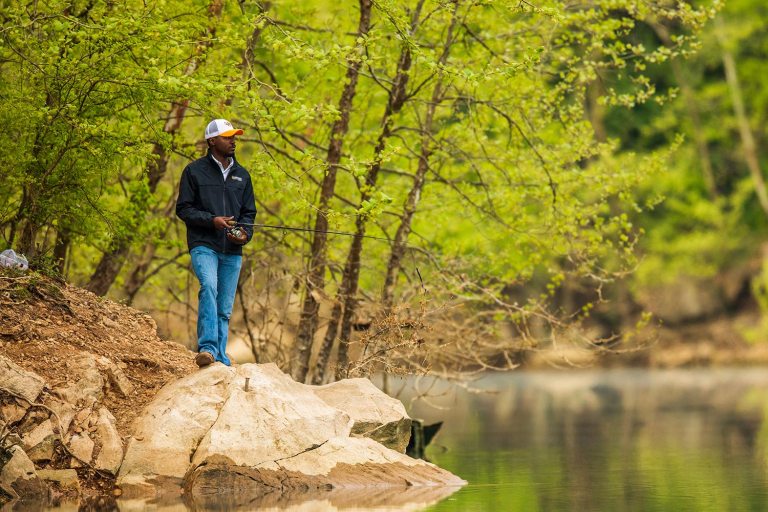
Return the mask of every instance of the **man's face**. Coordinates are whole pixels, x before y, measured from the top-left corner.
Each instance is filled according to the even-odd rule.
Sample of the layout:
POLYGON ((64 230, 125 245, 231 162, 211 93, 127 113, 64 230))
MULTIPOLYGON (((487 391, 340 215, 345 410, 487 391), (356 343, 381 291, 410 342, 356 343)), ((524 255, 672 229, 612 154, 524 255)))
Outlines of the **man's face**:
POLYGON ((235 139, 235 135, 231 136, 217 136, 210 139, 211 143, 210 144, 213 150, 218 153, 226 157, 233 157, 235 152, 236 144, 235 139))

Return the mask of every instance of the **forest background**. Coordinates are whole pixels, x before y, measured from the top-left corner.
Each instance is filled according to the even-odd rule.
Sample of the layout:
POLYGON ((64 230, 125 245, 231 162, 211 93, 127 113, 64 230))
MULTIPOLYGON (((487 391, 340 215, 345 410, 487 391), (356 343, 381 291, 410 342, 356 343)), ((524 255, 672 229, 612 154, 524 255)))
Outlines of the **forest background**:
POLYGON ((151 312, 164 335, 194 348, 196 283, 190 269, 183 224, 174 216, 176 188, 183 167, 204 154, 203 128, 211 118, 224 117, 246 131, 238 140, 237 160, 252 173, 261 223, 309 230, 262 228, 246 247, 231 334, 259 362, 274 361, 298 380, 317 382, 382 370, 432 372, 512 368, 533 352, 572 345, 596 354, 639 353, 658 341, 658 328, 722 320, 728 323, 727 343, 760 343, 768 332, 768 274, 763 265, 768 194, 763 175, 767 89, 761 67, 768 49, 768 6, 758 1, 583 0, 579 1, 360 0, 356 3, 267 1, 7 1, 0 6, 0 123, 4 150, 0 155, 0 231, 2 244, 28 256, 35 268, 151 312))

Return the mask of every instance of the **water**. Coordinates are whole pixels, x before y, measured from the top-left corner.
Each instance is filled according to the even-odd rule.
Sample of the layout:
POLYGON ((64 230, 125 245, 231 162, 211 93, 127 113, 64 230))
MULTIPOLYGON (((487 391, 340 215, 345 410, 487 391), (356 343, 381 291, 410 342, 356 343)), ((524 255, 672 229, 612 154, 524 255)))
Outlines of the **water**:
POLYGON ((472 390, 456 390, 440 380, 397 381, 391 386, 408 405, 415 396, 426 395, 428 400, 414 401, 409 409, 412 415, 430 422, 444 420, 444 425, 427 454, 432 461, 469 481, 467 486, 427 510, 434 511, 732 511, 768 510, 768 421, 768 369, 683 370, 653 371, 624 369, 607 371, 519 372, 489 375, 472 384, 472 390))

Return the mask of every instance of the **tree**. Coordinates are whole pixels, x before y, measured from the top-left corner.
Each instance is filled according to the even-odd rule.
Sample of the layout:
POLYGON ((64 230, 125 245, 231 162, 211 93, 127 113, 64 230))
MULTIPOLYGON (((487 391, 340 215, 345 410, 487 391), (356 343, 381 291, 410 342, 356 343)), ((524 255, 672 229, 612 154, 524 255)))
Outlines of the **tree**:
POLYGON ((123 192, 135 202, 148 196, 148 182, 130 180, 132 167, 152 160, 152 144, 145 136, 154 129, 144 113, 153 112, 180 95, 177 66, 189 57, 181 50, 156 45, 158 36, 184 41, 197 29, 196 6, 187 2, 164 4, 165 11, 133 4, 124 8, 111 3, 92 2, 79 9, 65 2, 51 2, 29 8, 24 3, 12 2, 4 7, 0 90, 3 98, 0 115, 18 151, 2 157, 9 170, 7 184, 0 192, 5 206, 0 223, 7 241, 31 257, 47 254, 52 236, 55 232, 58 258, 75 239, 88 245, 97 243, 107 229, 117 237, 136 230, 139 216, 133 215, 131 204, 123 204, 123 192), (169 26, 165 17, 178 17, 179 21, 169 26))

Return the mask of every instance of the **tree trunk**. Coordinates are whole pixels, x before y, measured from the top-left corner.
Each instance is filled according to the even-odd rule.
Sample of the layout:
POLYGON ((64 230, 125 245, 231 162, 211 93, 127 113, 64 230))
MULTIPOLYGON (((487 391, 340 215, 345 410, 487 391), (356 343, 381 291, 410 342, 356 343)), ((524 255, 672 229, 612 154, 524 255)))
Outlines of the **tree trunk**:
POLYGON ((63 275, 66 267, 66 259, 69 248, 71 244, 71 234, 68 228, 60 228, 57 233, 53 253, 53 261, 57 272, 61 275, 63 275))
MULTIPOLYGON (((127 304, 131 306, 140 289, 155 272, 150 272, 150 266, 154 260, 157 249, 157 241, 153 239, 149 239, 144 246, 141 258, 136 264, 130 273, 123 288, 127 304)), ((167 220, 165 228, 161 236, 166 237, 172 225, 171 219, 174 214, 175 206, 175 198, 172 196, 167 202, 162 214, 163 218, 167 220)))
POLYGON ((768 193, 763 175, 761 170, 754 137, 746 114, 740 82, 738 76, 735 60, 727 45, 723 31, 723 23, 720 15, 715 20, 715 34, 722 49, 722 56, 725 69, 726 81, 730 92, 742 142, 744 153, 744 157, 750 172, 759 202, 764 212, 768 215, 768 193))
MULTIPOLYGON (((356 217, 356 230, 346 261, 341 284, 335 300, 333 310, 313 374, 313 384, 323 383, 327 369, 327 365, 340 325, 337 372, 336 379, 346 368, 352 320, 357 304, 356 296, 358 288, 363 238, 365 234, 367 219, 366 215, 358 213, 356 217)), ((407 98, 406 88, 409 80, 412 57, 409 41, 404 41, 381 124, 382 128, 375 147, 372 163, 365 177, 365 184, 361 191, 360 208, 370 199, 375 187, 381 167, 381 159, 392 129, 392 116, 400 112, 407 98)), ((418 26, 423 0, 419 0, 411 18, 410 34, 412 37, 418 26)))
MULTIPOLYGON (((417 209, 426 179, 426 175, 429 169, 429 161, 432 151, 432 130, 434 115, 437 107, 442 101, 444 91, 443 86, 443 75, 440 71, 430 100, 428 104, 422 130, 421 148, 416 172, 413 185, 405 202, 400 224, 395 235, 387 267, 382 293, 382 301, 385 307, 385 314, 390 314, 394 301, 394 289, 402 264, 402 259, 405 254, 413 218, 417 209)), ((442 66, 446 63, 454 40, 454 32, 457 20, 455 9, 446 37, 446 41, 439 62, 442 66)))
MULTIPOLYGON (((334 123, 331 132, 331 137, 326 159, 327 168, 321 186, 321 193, 315 223, 309 265, 304 286, 304 298, 295 343, 293 360, 291 366, 292 377, 299 382, 304 382, 307 376, 313 340, 318 326, 319 303, 316 296, 317 290, 324 289, 324 276, 326 267, 327 237, 326 232, 328 228, 327 214, 330 201, 334 195, 338 165, 341 159, 343 141, 348 129, 350 114, 362 63, 361 56, 364 50, 364 42, 357 44, 355 54, 349 58, 344 88, 339 103, 340 118, 334 123)), ((364 40, 370 28, 373 0, 359 0, 360 13, 356 41, 364 40)))
MULTIPOLYGON (((112 248, 103 254, 86 287, 89 290, 98 295, 105 295, 119 274, 130 251, 131 245, 135 239, 136 233, 132 232, 113 241, 112 248)), ((220 16, 223 4, 220 0, 212 0, 207 11, 212 22, 207 29, 204 39, 195 49, 195 56, 189 62, 185 71, 185 75, 190 76, 196 71, 206 55, 206 50, 211 47, 216 28, 213 19, 220 16)), ((165 175, 169 159, 166 149, 160 144, 156 143, 153 148, 152 156, 147 162, 145 169, 150 194, 154 194, 159 183, 165 175)), ((190 100, 181 100, 172 104, 168 112, 166 122, 163 128, 163 132, 174 135, 178 132, 183 122, 190 100)), ((135 209, 140 218, 136 220, 139 225, 146 213, 144 205, 139 205, 135 209)), ((136 202, 141 200, 132 196, 129 201, 136 202)))
MULTIPOLYGON (((327 370, 327 366, 341 320, 341 340, 348 339, 351 331, 351 320, 356 308, 356 295, 358 286, 362 245, 367 219, 359 213, 356 218, 356 229, 345 266, 341 285, 338 292, 324 339, 319 352, 312 379, 313 384, 319 384, 323 382, 327 370)), ((400 111, 406 99, 406 91, 412 59, 409 42, 405 41, 397 65, 397 70, 389 96, 387 105, 381 122, 382 128, 375 147, 373 161, 365 179, 365 186, 361 194, 360 207, 369 200, 374 189, 381 166, 381 158, 392 129, 392 115, 400 111)), ((424 0, 420 0, 413 14, 410 35, 414 35, 424 0)), ((346 361, 348 346, 339 344, 339 360, 346 361)))

